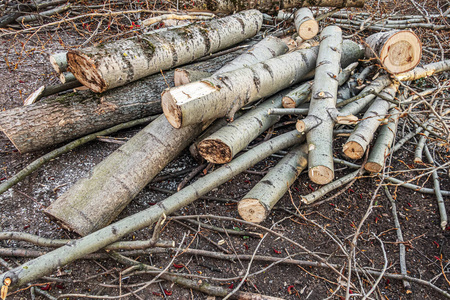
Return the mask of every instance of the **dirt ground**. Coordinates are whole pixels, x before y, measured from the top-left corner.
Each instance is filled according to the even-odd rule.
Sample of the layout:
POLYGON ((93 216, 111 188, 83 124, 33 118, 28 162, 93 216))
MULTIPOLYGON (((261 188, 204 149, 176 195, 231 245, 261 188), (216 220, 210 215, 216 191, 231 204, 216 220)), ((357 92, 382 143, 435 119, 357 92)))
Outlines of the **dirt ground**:
MULTIPOLYGON (((300 197, 320 188, 309 180, 308 174, 304 172, 261 225, 276 232, 286 238, 270 234, 263 239, 255 237, 221 232, 184 221, 169 220, 163 228, 160 238, 176 242, 176 247, 206 250, 217 253, 258 255, 280 259, 289 256, 294 259, 313 262, 319 260, 303 251, 302 246, 328 262, 339 265, 338 270, 347 277, 348 257, 357 227, 362 223, 352 265, 380 271, 385 264, 388 273, 400 273, 399 245, 390 202, 378 176, 363 176, 334 199, 314 207, 300 204, 300 197)), ((229 260, 185 253, 175 256, 175 250, 148 250, 132 256, 137 261, 164 269, 168 266, 170 272, 197 275, 192 279, 206 281, 231 291, 241 282, 237 279, 247 273, 261 272, 247 279, 239 290, 286 299, 345 299, 346 282, 330 269, 283 262, 272 265, 270 261, 229 260)), ((95 141, 75 149, 44 165, 21 182, 0 196, 1 209, 0 230, 24 232, 48 238, 78 238, 77 234, 66 231, 47 218, 42 211, 81 178, 85 177, 92 168, 120 146, 119 144, 95 141)), ((68 25, 55 30, 51 27, 37 33, 3 36, 0 31, 0 109, 5 110, 21 106, 25 98, 40 86, 59 83, 55 73, 48 62, 48 55, 56 51, 79 46, 90 38, 88 30, 75 31, 68 25)), ((394 195, 405 247, 408 275, 428 282, 449 293, 450 229, 441 230, 439 213, 435 195, 423 194, 409 189, 389 185, 389 191, 394 195)), ((154 275, 137 272, 122 276, 121 272, 128 268, 110 258, 80 260, 62 267, 47 278, 33 282, 40 291, 44 290, 54 298, 66 294, 77 294, 63 299, 83 299, 93 295, 100 299, 114 299, 141 287, 152 279, 154 275)), ((208 194, 216 199, 200 199, 178 212, 183 215, 215 215, 239 219, 235 201, 242 198, 281 157, 270 157, 251 168, 252 173, 242 173, 208 194)), ((370 299, 443 299, 444 297, 429 286, 411 282, 411 293, 406 293, 402 281, 382 277, 370 299)), ((185 174, 149 184, 117 218, 121 219, 145 209, 166 198, 168 193, 156 191, 154 187, 175 191, 185 174)), ((5 180, 51 149, 21 155, 4 134, 0 134, 0 147, 1 181, 5 180)), ((152 284, 124 299, 206 299, 208 295, 165 281, 152 284)), ((418 137, 413 139, 392 156, 389 170, 403 180, 410 180, 423 173, 426 165, 414 165, 414 150, 418 137)), ((448 3, 436 4, 425 1, 417 9, 415 1, 381 2, 382 8, 375 10, 380 1, 369 1, 365 9, 374 12, 420 14, 423 7, 431 14, 449 8, 448 3)), ((363 289, 366 294, 378 279, 377 275, 365 276, 352 273, 351 299, 362 299, 363 289)), ((234 221, 224 221, 211 218, 198 218, 201 222, 236 232, 249 231, 265 234, 265 230, 234 221)), ((166 167, 160 174, 167 175, 199 165, 185 150, 180 156, 166 167)), ((0 244, 0 249, 51 251, 50 248, 38 247, 26 242, 3 240, 0 244)), ((448 144, 435 141, 430 149, 439 164, 445 164, 450 156, 448 144)), ((11 295, 6 299, 54 299, 34 293, 28 286, 11 295)), ((450 79, 450 72, 410 84, 415 88, 423 88, 450 79)), ((438 170, 441 190, 450 190, 449 168, 438 170)), ((0 257, 12 267, 16 267, 31 258, 4 255, 0 257)), ((135 233, 126 240, 145 240, 152 236, 153 228, 146 228, 135 233)), ((398 130, 397 141, 411 130, 412 125, 403 117, 398 130)), ((139 131, 143 126, 119 132, 114 137, 127 139, 139 131)), ((433 188, 431 176, 426 175, 412 182, 425 187, 433 188)), ((343 165, 336 164, 336 178, 340 178, 353 170, 343 165)), ((441 60, 440 54, 432 55, 424 51, 423 63, 441 60)), ((274 135, 294 129, 292 124, 275 129, 274 135)), ((334 140, 335 149, 340 149, 346 140, 345 136, 334 140)), ((450 31, 439 32, 439 40, 449 41, 450 31)), ((450 59, 450 45, 443 43, 445 59, 450 59)), ((352 37, 357 41, 360 37, 370 34, 370 29, 352 37)), ((418 34, 426 40, 427 30, 417 29, 418 34)), ((200 172, 191 182, 218 167, 200 172)), ((266 132, 251 144, 259 143, 270 133, 266 132)), ((336 150, 334 156, 345 159, 341 151, 336 150)), ((6 271, 6 264, 0 264, 0 274, 6 271)), ((167 72, 167 81, 172 84, 171 72, 167 72)), ((449 97, 449 90, 443 92, 443 97, 449 97)), ((96 35, 86 45, 98 40, 96 35)), ((446 209, 450 209, 447 196, 446 209)), ((326 196, 337 193, 340 188, 326 196)), ((330 24, 329 20, 320 25, 330 24)), ((348 30, 344 34, 355 33, 348 30)))

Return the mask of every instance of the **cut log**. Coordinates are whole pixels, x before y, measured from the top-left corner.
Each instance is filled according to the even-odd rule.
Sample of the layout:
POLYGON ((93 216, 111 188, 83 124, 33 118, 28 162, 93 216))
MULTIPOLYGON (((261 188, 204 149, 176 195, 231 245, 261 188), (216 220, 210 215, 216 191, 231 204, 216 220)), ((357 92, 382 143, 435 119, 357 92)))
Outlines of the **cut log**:
MULTIPOLYGON (((38 102, 31 105, 0 112, 0 127, 20 152, 24 153, 38 150, 77 138, 119 124, 133 120, 161 113, 160 94, 167 86, 165 79, 170 83, 173 78, 173 70, 162 75, 156 74, 143 79, 98 95, 88 91, 66 94, 53 99, 38 102)), ((230 55, 195 64, 196 66, 206 70, 217 67, 230 59, 230 55)), ((46 87, 41 96, 75 87, 80 85, 78 81, 52 87, 46 87)))
POLYGON ((200 71, 198 70, 192 70, 184 68, 179 69, 181 68, 175 70, 174 75, 174 86, 178 86, 186 84, 200 80, 204 78, 209 77, 213 74, 212 73, 200 71))
POLYGON ((420 61, 422 53, 422 48, 421 41, 414 32, 405 30, 401 31, 392 30, 388 32, 382 32, 371 35, 366 40, 367 47, 366 48, 366 57, 371 58, 377 58, 386 70, 394 74, 405 72, 410 70, 417 66, 420 61))
MULTIPOLYGON (((279 56, 251 66, 207 78, 201 81, 165 90, 162 95, 162 105, 164 113, 172 125, 177 128, 208 120, 226 116, 232 120, 234 113, 244 105, 273 94, 304 79, 314 68, 317 56, 318 46, 308 49, 303 49, 279 56)), ((344 54, 341 64, 345 66, 359 59, 362 51, 359 45, 350 41, 346 41, 343 48, 344 54)))
POLYGON ((191 62, 201 57, 211 53, 231 46, 255 35, 260 29, 262 22, 262 14, 256 10, 249 10, 209 22, 194 23, 185 27, 169 29, 160 33, 151 33, 98 46, 69 51, 67 57, 70 70, 81 83, 95 92, 102 92, 128 83, 158 72, 191 62))
POLYGON ((314 37, 318 34, 319 30, 319 26, 317 22, 314 18, 312 11, 308 7, 298 9, 295 13, 294 21, 295 27, 301 39, 308 40, 314 37))
POLYGON ((74 81, 76 80, 75 76, 70 72, 64 72, 59 75, 60 82, 64 84, 69 82, 74 81))
POLYGON ((305 120, 309 119, 320 120, 320 124, 307 133, 308 153, 308 170, 309 178, 314 182, 320 184, 326 184, 330 182, 334 179, 333 148, 333 132, 334 122, 327 112, 331 109, 336 109, 336 104, 338 84, 337 78, 339 73, 342 48, 342 33, 340 28, 336 26, 328 26, 321 32, 321 42, 317 62, 313 87, 312 88, 309 113, 305 120))
POLYGON ((112 222, 126 206, 144 187, 200 133, 202 129, 201 125, 190 126, 176 131, 167 121, 165 117, 161 115, 132 138, 125 144, 106 158, 101 163, 94 167, 89 177, 81 179, 47 208, 44 212, 58 222, 62 227, 75 232, 83 236, 102 228, 112 222))
POLYGON ((58 74, 60 74, 67 71, 67 59, 66 54, 67 56, 67 51, 65 52, 57 53, 50 55, 49 59, 51 64, 53 68, 57 73, 58 74))
MULTIPOLYGON (((364 115, 363 118, 347 140, 343 147, 343 151, 346 156, 352 159, 358 159, 362 158, 378 127, 388 112, 391 103, 379 97, 377 97, 364 115)), ((383 90, 383 96, 393 99, 399 86, 392 84, 383 90)))
POLYGON ((364 0, 282 0, 278 1, 270 0, 245 1, 223 0, 214 1, 204 0, 192 2, 186 5, 187 9, 196 9, 212 11, 214 12, 231 13, 245 9, 255 8, 263 12, 274 13, 281 9, 316 6, 323 7, 336 7, 340 8, 345 7, 363 7, 365 2, 364 0))
MULTIPOLYGON (((177 193, 143 211, 123 219, 74 242, 68 244, 35 259, 31 260, 20 266, 4 273, 0 275, 0 285, 2 285, 8 277, 11 281, 11 288, 17 287, 51 273, 57 269, 75 260, 83 257, 87 254, 95 252, 112 243, 137 230, 150 226, 160 218, 163 214, 168 215, 193 202, 216 187, 226 182, 268 156, 278 151, 302 142, 303 138, 296 131, 292 131, 276 137, 258 146, 237 158, 232 162, 213 172, 201 178, 177 193)), ((104 203, 99 206, 94 208, 104 207, 104 203)))
POLYGON ((288 47, 282 40, 272 36, 268 36, 239 56, 209 76, 199 77, 203 74, 198 74, 191 71, 181 69, 175 71, 175 86, 186 84, 192 82, 211 76, 233 71, 243 67, 252 65, 283 54, 288 51, 288 47))
POLYGON ((264 221, 272 208, 281 198, 295 181, 299 175, 307 166, 307 148, 306 143, 295 147, 273 168, 269 172, 264 178, 260 181, 239 201, 238 208, 239 215, 246 221, 257 223, 264 221))
POLYGON ((389 111, 390 116, 387 124, 383 125, 378 136, 376 141, 373 147, 370 152, 369 158, 364 166, 365 170, 373 173, 377 173, 381 172, 384 166, 386 159, 390 152, 393 141, 394 141, 397 129, 397 125, 400 114, 399 108, 394 108, 389 111))

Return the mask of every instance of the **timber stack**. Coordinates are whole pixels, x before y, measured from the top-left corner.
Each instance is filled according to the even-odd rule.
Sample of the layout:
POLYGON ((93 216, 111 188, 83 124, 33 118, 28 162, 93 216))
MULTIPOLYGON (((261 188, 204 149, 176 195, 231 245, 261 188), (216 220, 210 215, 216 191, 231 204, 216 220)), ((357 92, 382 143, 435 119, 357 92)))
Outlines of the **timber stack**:
POLYGON ((243 219, 255 223, 263 222, 303 170, 307 170, 310 181, 324 186, 312 194, 302 196, 302 202, 310 204, 337 188, 360 176, 365 171, 375 173, 382 172, 386 159, 391 152, 402 103, 398 96, 401 84, 450 69, 450 62, 446 61, 417 68, 422 54, 421 42, 415 33, 407 30, 391 30, 371 35, 362 44, 343 38, 341 27, 334 25, 320 27, 311 6, 362 7, 365 1, 285 1, 277 2, 262 0, 255 6, 241 7, 241 1, 196 1, 195 5, 216 12, 242 11, 222 18, 158 32, 152 32, 98 46, 88 47, 52 55, 50 60, 66 89, 80 84, 91 90, 71 93, 0 113, 0 127, 21 153, 35 151, 84 136, 129 121, 163 113, 94 168, 87 178, 82 178, 45 209, 46 214, 63 227, 84 236, 73 245, 67 245, 27 263, 27 268, 19 267, 0 275, 1 283, 10 278, 10 287, 23 285, 89 253, 99 250, 132 232, 152 224, 162 217, 178 210, 275 152, 288 148, 286 156, 250 190, 238 204, 238 212, 243 219), (135 215, 111 224, 119 214, 164 167, 190 145, 192 153, 200 160, 224 165, 156 205, 135 215), (290 49, 284 40, 274 36, 259 38, 264 12, 275 12, 279 5, 285 8, 300 7, 293 15, 293 23, 300 41, 315 40, 316 46, 295 45, 295 49, 290 49), (336 150, 352 160, 360 160, 367 156, 363 168, 335 181, 334 168, 336 150), (261 144, 249 147, 258 136, 285 120, 286 116, 295 116, 294 128, 261 144), (248 40, 258 41, 238 56, 233 55, 197 63, 198 59, 248 40), (343 124, 349 138, 341 148, 335 141, 343 124), (175 87, 167 87, 167 81, 175 81, 175 87))

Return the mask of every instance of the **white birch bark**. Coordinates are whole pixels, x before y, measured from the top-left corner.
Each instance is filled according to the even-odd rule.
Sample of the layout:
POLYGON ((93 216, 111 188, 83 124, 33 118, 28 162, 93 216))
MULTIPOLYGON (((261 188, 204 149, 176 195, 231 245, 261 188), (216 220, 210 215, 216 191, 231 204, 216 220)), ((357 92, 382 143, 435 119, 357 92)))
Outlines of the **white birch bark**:
POLYGON ((415 80, 429 76, 433 75, 434 74, 450 70, 450 59, 434 63, 428 64, 422 67, 417 67, 410 71, 402 73, 396 75, 395 78, 400 81, 406 81, 415 80))
MULTIPOLYGON (((358 159, 362 158, 377 129, 388 112, 391 103, 379 97, 377 97, 364 115, 362 119, 347 140, 343 147, 343 151, 346 156, 352 159, 358 159)), ((391 84, 381 92, 386 97, 393 99, 398 89, 398 85, 391 84)))
POLYGON ((262 14, 256 10, 249 10, 206 23, 195 23, 185 27, 170 29, 160 33, 152 33, 109 43, 95 47, 90 47, 78 50, 72 50, 68 52, 67 57, 70 70, 81 83, 96 92, 102 92, 128 83, 152 74, 191 62, 198 58, 233 45, 253 36, 259 31, 262 23, 262 14))
MULTIPOLYGON (((177 128, 211 119, 226 116, 232 119, 235 112, 243 106, 257 100, 271 95, 285 88, 302 80, 314 69, 318 51, 318 46, 308 49, 303 49, 279 56, 241 69, 207 78, 201 81, 165 90, 162 95, 162 105, 164 113, 172 125, 177 128)), ((345 41, 343 49, 344 53, 341 64, 346 66, 361 57, 361 49, 359 45, 350 41, 345 41)))
POLYGON ((320 119, 321 123, 307 133, 308 153, 308 173, 311 180, 316 183, 321 184, 326 184, 332 181, 334 177, 333 150, 332 148, 333 140, 333 133, 334 121, 328 114, 328 109, 336 109, 336 104, 338 84, 337 78, 339 73, 340 63, 339 65, 342 48, 342 33, 339 27, 335 26, 328 26, 321 32, 321 41, 315 74, 314 84, 312 88, 309 113, 305 119, 320 119))
POLYGON ((317 22, 314 18, 312 11, 308 7, 298 9, 295 13, 294 20, 295 27, 300 37, 304 40, 308 40, 314 37, 318 34, 319 30, 319 26, 317 22))
POLYGON ((273 168, 239 201, 238 208, 239 215, 245 220, 251 222, 259 223, 265 220, 270 211, 273 207, 283 196, 289 188, 295 181, 299 175, 307 166, 307 147, 305 143, 297 146, 293 149, 273 168))

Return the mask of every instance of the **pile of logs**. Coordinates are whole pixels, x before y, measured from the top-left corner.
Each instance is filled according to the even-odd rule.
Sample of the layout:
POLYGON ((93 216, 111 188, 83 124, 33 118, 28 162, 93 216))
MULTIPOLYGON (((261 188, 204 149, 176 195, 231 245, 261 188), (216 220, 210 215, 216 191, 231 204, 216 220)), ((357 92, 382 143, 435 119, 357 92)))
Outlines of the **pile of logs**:
MULTIPOLYGON (((89 47, 52 56, 51 62, 60 75, 63 84, 83 85, 91 90, 67 94, 0 113, 0 127, 21 153, 38 150, 60 143, 82 137, 121 123, 163 113, 117 150, 92 169, 89 177, 81 179, 44 211, 65 228, 76 232, 84 237, 0 275, 3 288, 23 285, 83 256, 101 249, 132 232, 152 224, 162 217, 178 210, 275 152, 290 148, 284 158, 239 202, 238 211, 243 220, 259 223, 263 221, 303 170, 307 170, 310 179, 324 188, 301 198, 304 203, 313 203, 328 192, 353 180, 366 170, 375 174, 382 171, 394 140, 402 102, 396 95, 402 82, 414 80, 450 69, 450 60, 418 67, 421 57, 421 42, 414 32, 393 30, 372 35, 362 44, 343 39, 340 27, 332 25, 321 29, 318 46, 288 51, 286 43, 275 37, 268 36, 214 73, 184 67, 175 71, 175 87, 166 88, 165 76, 159 72, 190 63, 201 57, 230 47, 258 34, 263 20, 262 12, 252 9, 209 22, 202 22, 160 32, 145 34, 95 47, 89 47), (164 167, 190 145, 193 155, 209 162, 224 165, 161 202, 141 212, 111 224, 125 207, 164 167), (346 124, 352 130, 342 150, 346 157, 356 160, 368 156, 363 168, 335 181, 333 152, 338 148, 333 143, 337 124, 346 124), (298 115, 296 129, 278 136, 242 153, 253 140, 280 120, 283 115, 298 115), (362 72, 355 74, 359 61, 368 61, 362 72), (381 75, 366 81, 377 66, 381 75), (249 110, 240 111, 262 99, 265 100, 249 110)), ((314 39, 319 32, 319 27, 310 9, 304 7, 295 12, 295 26, 302 40, 314 39)), ((338 6, 336 2, 351 6, 361 6, 363 1, 296 1, 308 5, 338 6)), ((236 9, 231 2, 227 6, 211 8, 213 10, 232 11, 236 9)), ((275 7, 262 1, 261 10, 270 11, 275 7)), ((297 2, 289 1, 285 8, 297 2)))

